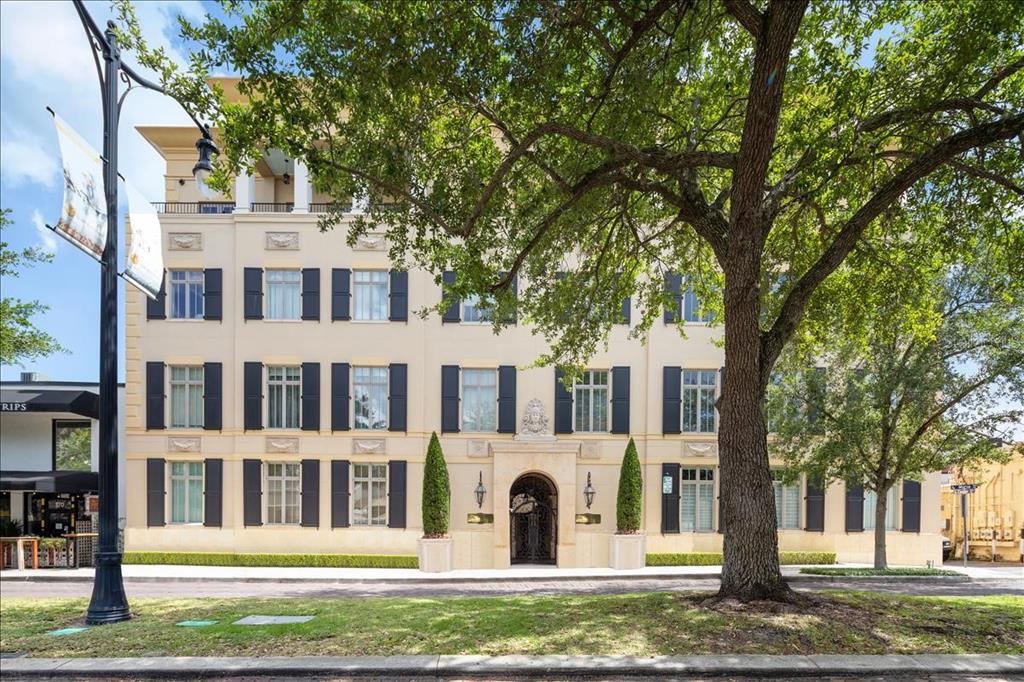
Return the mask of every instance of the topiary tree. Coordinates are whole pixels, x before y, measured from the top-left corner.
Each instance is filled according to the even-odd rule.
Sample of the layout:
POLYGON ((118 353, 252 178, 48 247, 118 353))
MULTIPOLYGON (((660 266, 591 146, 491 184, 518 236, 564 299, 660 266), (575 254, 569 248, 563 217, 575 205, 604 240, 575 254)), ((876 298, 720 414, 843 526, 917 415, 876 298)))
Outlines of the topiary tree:
POLYGON ((450 484, 448 472, 442 449, 435 431, 429 443, 424 470, 422 504, 423 529, 425 538, 442 538, 448 533, 450 510, 450 484))
POLYGON ((637 452, 634 441, 631 437, 625 451, 620 472, 616 514, 617 514, 617 534, 636 534, 640 529, 642 513, 642 475, 637 452))

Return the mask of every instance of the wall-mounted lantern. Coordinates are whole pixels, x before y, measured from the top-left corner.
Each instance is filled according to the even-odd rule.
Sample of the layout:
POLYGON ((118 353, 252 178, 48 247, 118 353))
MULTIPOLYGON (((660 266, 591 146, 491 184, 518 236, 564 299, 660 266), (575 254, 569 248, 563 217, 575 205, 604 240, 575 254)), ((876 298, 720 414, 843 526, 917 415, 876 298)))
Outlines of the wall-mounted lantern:
POLYGON ((482 479, 482 471, 480 471, 478 483, 474 491, 475 496, 478 506, 478 508, 482 508, 486 492, 482 479))
POLYGON ((596 493, 591 481, 591 473, 588 471, 587 478, 587 482, 583 492, 585 502, 588 509, 590 509, 596 493))

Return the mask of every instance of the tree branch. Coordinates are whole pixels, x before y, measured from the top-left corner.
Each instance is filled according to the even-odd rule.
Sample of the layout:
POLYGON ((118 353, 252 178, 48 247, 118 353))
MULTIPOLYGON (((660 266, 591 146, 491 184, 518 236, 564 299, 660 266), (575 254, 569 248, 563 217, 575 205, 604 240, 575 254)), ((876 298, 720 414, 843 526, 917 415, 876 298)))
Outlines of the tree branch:
POLYGON ((759 38, 761 33, 764 17, 748 0, 723 0, 723 4, 727 10, 755 39, 759 38))
POLYGON ((866 120, 860 124, 859 129, 865 132, 873 131, 892 124, 914 119, 914 118, 930 114, 951 111, 963 111, 970 112, 978 109, 982 109, 997 114, 1006 113, 1001 108, 976 98, 963 97, 941 100, 917 107, 893 109, 866 120))

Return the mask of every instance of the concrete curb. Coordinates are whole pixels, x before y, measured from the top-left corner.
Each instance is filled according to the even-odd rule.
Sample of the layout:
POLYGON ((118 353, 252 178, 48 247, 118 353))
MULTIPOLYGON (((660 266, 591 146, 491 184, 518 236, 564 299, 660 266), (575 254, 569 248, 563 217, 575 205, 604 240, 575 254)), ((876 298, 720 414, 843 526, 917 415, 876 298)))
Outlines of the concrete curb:
POLYGON ((638 657, 606 656, 497 656, 297 657, 268 657, 264 658, 218 657, 51 659, 5 658, 0 677, 124 678, 145 679, 178 677, 207 678, 234 676, 292 676, 407 677, 441 679, 503 676, 517 678, 607 678, 611 676, 734 676, 758 677, 845 676, 883 676, 951 674, 970 675, 1024 675, 1024 656, 979 654, 934 655, 827 655, 789 656, 747 655, 638 657))

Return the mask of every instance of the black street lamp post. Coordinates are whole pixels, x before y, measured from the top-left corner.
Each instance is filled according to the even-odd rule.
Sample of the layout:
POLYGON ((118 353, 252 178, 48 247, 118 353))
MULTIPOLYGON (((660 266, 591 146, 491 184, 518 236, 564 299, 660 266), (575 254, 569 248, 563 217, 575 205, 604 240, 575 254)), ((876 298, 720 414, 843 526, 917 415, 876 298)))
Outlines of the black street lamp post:
MULTIPOLYGON (((129 619, 130 613, 124 589, 121 568, 122 554, 118 547, 118 459, 117 416, 118 324, 117 293, 118 193, 117 189, 118 131, 119 114, 124 95, 135 86, 167 94, 160 86, 142 77, 122 62, 113 22, 108 22, 106 31, 101 31, 80 0, 72 0, 96 55, 101 55, 104 63, 102 72, 97 57, 97 69, 100 73, 104 129, 103 159, 104 163, 104 187, 107 215, 107 236, 101 260, 99 410, 99 532, 93 591, 85 622, 93 625, 117 622, 129 619), (124 94, 119 94, 121 80, 129 85, 124 94)), ((202 133, 201 142, 197 144, 202 156, 194 172, 203 173, 203 182, 210 169, 210 152, 217 152, 207 127, 189 113, 202 133)))

